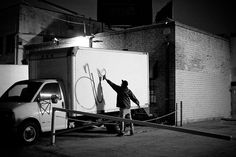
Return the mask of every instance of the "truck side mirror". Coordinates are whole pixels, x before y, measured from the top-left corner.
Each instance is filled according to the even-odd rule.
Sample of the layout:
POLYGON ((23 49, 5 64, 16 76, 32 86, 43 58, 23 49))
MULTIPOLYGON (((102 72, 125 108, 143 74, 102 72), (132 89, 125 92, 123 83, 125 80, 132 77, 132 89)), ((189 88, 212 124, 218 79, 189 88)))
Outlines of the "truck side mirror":
POLYGON ((38 102, 47 100, 51 100, 51 94, 40 93, 38 99, 37 100, 38 102))
POLYGON ((59 100, 61 99, 56 95, 52 95, 51 98, 52 103, 58 103, 58 99, 59 100))
POLYGON ((59 101, 57 100, 61 100, 59 99, 61 98, 56 95, 46 94, 41 94, 40 92, 38 99, 37 100, 38 102, 47 100, 51 100, 53 104, 54 103, 57 103, 59 101))

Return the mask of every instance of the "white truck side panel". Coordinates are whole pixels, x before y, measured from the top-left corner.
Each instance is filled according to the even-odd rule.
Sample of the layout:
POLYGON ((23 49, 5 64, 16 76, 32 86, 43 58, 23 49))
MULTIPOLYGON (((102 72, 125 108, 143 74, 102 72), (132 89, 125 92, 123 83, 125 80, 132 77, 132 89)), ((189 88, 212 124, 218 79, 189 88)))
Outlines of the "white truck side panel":
POLYGON ((12 85, 16 82, 22 80, 27 80, 29 78, 28 75, 28 66, 26 65, 0 65, 0 75, 1 73, 0 82, 0 96, 12 85))
MULTIPOLYGON (((54 78, 63 80, 65 86, 66 102, 66 108, 81 111, 93 113, 99 113, 102 111, 108 112, 117 111, 116 104, 116 92, 103 80, 99 81, 99 76, 106 74, 107 78, 119 85, 121 84, 121 79, 129 81, 129 87, 133 92, 140 102, 141 107, 148 107, 149 101, 149 95, 148 54, 128 51, 106 50, 101 49, 70 47, 72 48, 67 48, 44 50, 32 53, 30 59, 30 79, 54 78)), ((133 103, 132 104, 132 108, 138 107, 133 103)))
MULTIPOLYGON (((142 53, 127 51, 106 50, 98 49, 94 49, 80 48, 77 52, 75 62, 75 94, 75 100, 74 104, 76 104, 75 109, 80 111, 98 113, 102 110, 105 110, 105 112, 117 111, 116 104, 116 92, 108 85, 106 81, 99 79, 99 76, 106 74, 107 78, 119 86, 121 84, 121 80, 127 80, 129 83, 128 87, 131 89, 140 102, 141 107, 148 107, 149 101, 149 93, 148 56, 146 53, 142 53)), ((133 108, 138 107, 133 102, 131 105, 133 108)))

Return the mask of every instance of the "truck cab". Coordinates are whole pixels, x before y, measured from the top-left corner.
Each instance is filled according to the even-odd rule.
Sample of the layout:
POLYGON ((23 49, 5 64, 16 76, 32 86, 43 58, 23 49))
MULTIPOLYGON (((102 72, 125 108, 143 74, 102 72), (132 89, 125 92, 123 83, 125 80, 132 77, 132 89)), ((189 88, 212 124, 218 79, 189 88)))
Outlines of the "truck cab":
MULTIPOLYGON (((16 131, 21 141, 26 144, 31 144, 37 141, 40 132, 46 132, 51 130, 51 125, 52 107, 65 108, 65 100, 60 81, 53 79, 40 79, 38 80, 26 80, 17 82, 10 87, 0 98, 0 115, 3 116, 2 120, 8 128, 14 128, 14 131, 16 131)), ((56 123, 56 129, 66 129, 67 125, 66 112, 57 112, 55 116, 58 116, 56 123)))

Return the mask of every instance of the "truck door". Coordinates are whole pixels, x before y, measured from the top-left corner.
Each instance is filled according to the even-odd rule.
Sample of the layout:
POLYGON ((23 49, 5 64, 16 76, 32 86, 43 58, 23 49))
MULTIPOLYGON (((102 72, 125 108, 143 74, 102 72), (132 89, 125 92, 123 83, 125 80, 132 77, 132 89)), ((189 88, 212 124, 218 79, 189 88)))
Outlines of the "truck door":
MULTIPOLYGON (((48 83, 46 84, 45 84, 41 91, 39 95, 40 96, 39 103, 40 118, 43 132, 44 131, 50 131, 51 129, 52 110, 52 107, 63 108, 64 108, 64 98, 61 91, 60 87, 58 83, 48 83), (56 96, 58 97, 57 102, 52 102, 52 96, 56 96)), ((55 127, 58 131, 60 129, 64 129, 67 127, 66 112, 56 111, 55 116, 56 116, 55 123, 55 127)))

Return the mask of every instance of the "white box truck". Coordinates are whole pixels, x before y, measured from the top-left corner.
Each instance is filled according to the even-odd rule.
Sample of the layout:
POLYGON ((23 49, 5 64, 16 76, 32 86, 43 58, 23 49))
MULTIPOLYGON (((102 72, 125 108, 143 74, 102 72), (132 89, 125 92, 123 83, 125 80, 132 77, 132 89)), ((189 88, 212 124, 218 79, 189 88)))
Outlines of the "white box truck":
MULTIPOLYGON (((40 132, 44 132, 51 131, 52 107, 64 108, 67 109, 92 113, 97 113, 110 114, 115 113, 119 110, 116 106, 116 94, 108 84, 102 79, 104 75, 116 84, 121 84, 121 79, 129 81, 129 87, 133 92, 140 102, 141 108, 149 108, 149 59, 147 53, 139 52, 125 51, 109 50, 80 47, 74 43, 70 45, 70 40, 67 39, 56 43, 46 43, 26 46, 25 49, 28 55, 29 67, 29 80, 20 81, 11 86, 3 95, 0 99, 0 110, 1 120, 10 126, 14 127, 22 141, 27 144, 34 143, 37 139, 40 132)), ((68 117, 72 116, 81 117, 78 115, 72 115, 57 111, 55 116, 57 117, 55 126, 56 130, 69 128, 68 117)), ((131 104, 132 109, 138 108, 135 104, 131 104)))

